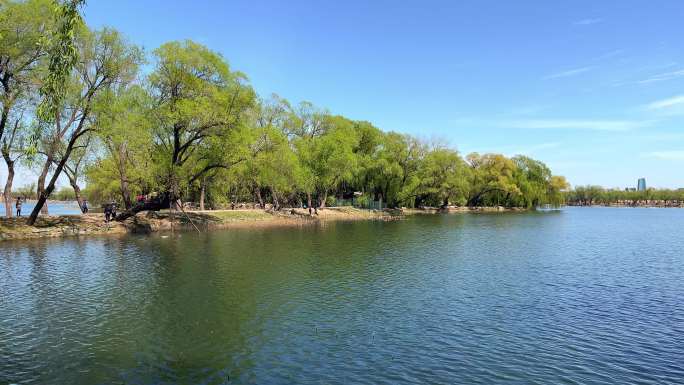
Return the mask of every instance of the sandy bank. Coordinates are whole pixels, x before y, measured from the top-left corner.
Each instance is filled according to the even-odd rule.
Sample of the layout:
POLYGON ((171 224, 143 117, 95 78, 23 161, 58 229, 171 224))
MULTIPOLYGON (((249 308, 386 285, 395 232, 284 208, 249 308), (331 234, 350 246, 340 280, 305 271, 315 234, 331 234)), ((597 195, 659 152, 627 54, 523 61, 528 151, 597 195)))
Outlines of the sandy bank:
POLYGON ((106 234, 149 233, 164 231, 204 231, 212 229, 233 228, 254 228, 308 225, 331 221, 381 220, 385 221, 400 219, 408 215, 455 213, 522 211, 522 209, 497 207, 450 207, 445 209, 431 208, 386 210, 382 211, 357 209, 352 207, 336 207, 319 210, 318 214, 310 215, 306 209, 283 209, 277 212, 252 209, 197 211, 177 212, 173 214, 166 210, 158 212, 142 212, 122 222, 105 223, 103 214, 91 213, 84 215, 40 216, 35 226, 27 226, 26 217, 18 218, 0 218, 0 240, 24 239, 106 234))
POLYGON ((276 212, 249 209, 241 210, 222 210, 177 212, 173 214, 166 210, 158 212, 142 212, 122 222, 105 223, 103 214, 93 213, 82 215, 40 216, 35 226, 27 226, 26 217, 16 218, 0 218, 0 240, 41 238, 104 234, 147 233, 161 231, 205 229, 306 225, 324 221, 347 220, 390 220, 398 217, 391 213, 350 208, 327 208, 310 217, 306 209, 286 209, 276 212))

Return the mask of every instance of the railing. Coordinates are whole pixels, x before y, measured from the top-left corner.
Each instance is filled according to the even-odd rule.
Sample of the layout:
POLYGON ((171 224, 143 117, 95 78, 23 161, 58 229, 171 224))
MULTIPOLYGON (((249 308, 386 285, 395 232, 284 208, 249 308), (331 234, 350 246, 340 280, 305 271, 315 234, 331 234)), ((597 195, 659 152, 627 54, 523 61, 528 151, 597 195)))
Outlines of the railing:
POLYGON ((379 201, 372 201, 352 199, 336 199, 335 206, 340 207, 356 207, 356 208, 380 210, 387 208, 383 201, 377 200, 379 201))

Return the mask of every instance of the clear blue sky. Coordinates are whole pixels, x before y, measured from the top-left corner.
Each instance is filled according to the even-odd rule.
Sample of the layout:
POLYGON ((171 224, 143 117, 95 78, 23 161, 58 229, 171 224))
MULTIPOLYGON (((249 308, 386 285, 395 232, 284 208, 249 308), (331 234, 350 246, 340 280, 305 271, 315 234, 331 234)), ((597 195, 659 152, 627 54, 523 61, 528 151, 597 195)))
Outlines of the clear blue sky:
POLYGON ((168 40, 193 39, 221 53, 235 69, 245 72, 258 92, 264 96, 274 92, 295 103, 304 99, 350 118, 368 120, 383 129, 446 140, 463 153, 480 152, 524 153, 544 161, 558 174, 566 175, 572 184, 599 184, 609 187, 635 186, 638 177, 646 177, 650 187, 684 187, 684 0, 645 1, 627 0, 601 1, 367 1, 199 1, 89 0, 84 12, 89 26, 113 26, 149 51, 168 40))

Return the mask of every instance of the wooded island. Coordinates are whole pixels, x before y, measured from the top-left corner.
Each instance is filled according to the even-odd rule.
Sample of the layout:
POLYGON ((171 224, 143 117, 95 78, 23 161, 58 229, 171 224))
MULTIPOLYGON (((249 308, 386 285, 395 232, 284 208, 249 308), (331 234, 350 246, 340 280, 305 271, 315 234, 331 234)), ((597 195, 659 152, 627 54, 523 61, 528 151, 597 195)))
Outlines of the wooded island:
POLYGON ((533 208, 543 204, 560 205, 568 185, 563 177, 554 175, 544 163, 525 156, 471 153, 464 157, 453 148, 392 131, 383 131, 368 122, 336 115, 307 101, 293 104, 278 95, 258 96, 244 74, 231 68, 221 55, 194 41, 171 41, 147 53, 110 27, 94 31, 83 22, 79 13, 82 1, 26 0, 0 0, 0 143, 8 171, 4 192, 7 217, 13 214, 13 179, 19 163, 39 174, 34 185, 37 203, 27 223, 33 224, 41 210, 47 212, 45 202, 53 196, 60 176, 68 180, 80 207, 85 196, 92 203, 115 201, 125 210, 135 207, 135 196, 157 196, 159 204, 173 207, 184 201, 200 202, 201 208, 224 207, 232 202, 253 201, 264 207, 268 202, 276 211, 283 207, 324 207, 340 200, 353 199, 362 206, 378 200, 388 207, 447 206, 496 206, 533 208))

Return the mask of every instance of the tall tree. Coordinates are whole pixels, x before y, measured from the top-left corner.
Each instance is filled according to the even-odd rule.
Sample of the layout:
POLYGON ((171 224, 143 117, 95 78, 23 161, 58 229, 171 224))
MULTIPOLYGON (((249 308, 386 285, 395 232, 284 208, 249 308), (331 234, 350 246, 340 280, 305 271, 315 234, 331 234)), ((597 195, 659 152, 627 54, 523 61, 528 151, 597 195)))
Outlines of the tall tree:
POLYGON ((0 2, 0 138, 1 141, 10 118, 12 109, 18 102, 27 97, 34 91, 41 62, 46 56, 45 37, 52 34, 54 16, 52 2, 48 0, 28 0, 24 2, 6 1, 0 2))
POLYGON ((110 90, 102 95, 96 106, 95 124, 98 128, 97 135, 102 150, 96 167, 92 167, 87 171, 88 177, 95 181, 99 179, 111 181, 118 181, 118 191, 125 208, 131 209, 133 201, 132 197, 133 193, 149 192, 154 184, 154 171, 153 160, 150 156, 150 150, 153 146, 150 118, 152 101, 150 96, 143 87, 136 85, 110 90))
POLYGON ((451 201, 464 202, 467 188, 466 169, 466 164, 456 151, 446 148, 436 148, 428 153, 420 170, 421 187, 421 191, 432 203, 445 207, 449 205, 451 201))
POLYGON ((25 140, 26 129, 23 120, 23 115, 20 115, 14 122, 10 129, 2 139, 0 150, 5 161, 8 173, 3 192, 3 197, 5 206, 6 216, 13 217, 12 200, 12 189, 15 172, 15 168, 16 162, 25 155, 25 140))
POLYGON ((519 187, 515 184, 514 175, 516 168, 516 164, 508 158, 499 154, 489 154, 481 155, 476 153, 472 153, 467 156, 467 160, 470 166, 469 179, 469 185, 468 206, 481 206, 485 204, 485 199, 493 194, 503 194, 507 195, 520 193, 519 187))
POLYGON ((209 171, 219 168, 227 168, 231 166, 231 161, 215 151, 200 151, 204 149, 221 147, 222 140, 229 140, 232 133, 243 125, 245 112, 254 104, 254 92, 246 83, 246 77, 241 73, 231 71, 228 65, 221 56, 201 45, 190 41, 166 43, 154 51, 156 62, 155 71, 148 77, 154 99, 153 130, 158 147, 158 153, 163 164, 163 177, 168 190, 171 203, 175 206, 180 196, 181 184, 199 179, 209 171))
POLYGON ((67 83, 63 85, 66 90, 61 98, 59 109, 52 123, 43 124, 44 131, 42 135, 46 159, 38 182, 38 201, 27 223, 33 224, 52 191, 68 160, 81 137, 97 128, 91 124, 91 116, 96 99, 106 90, 114 86, 119 86, 134 80, 139 65, 142 61, 142 53, 138 48, 127 43, 116 30, 104 29, 93 33, 84 27, 78 31, 76 45, 79 52, 79 59, 67 83), (47 186, 43 184, 53 163, 56 165, 47 186))

